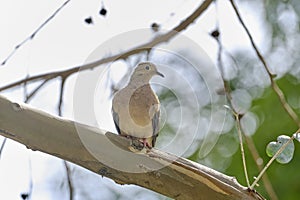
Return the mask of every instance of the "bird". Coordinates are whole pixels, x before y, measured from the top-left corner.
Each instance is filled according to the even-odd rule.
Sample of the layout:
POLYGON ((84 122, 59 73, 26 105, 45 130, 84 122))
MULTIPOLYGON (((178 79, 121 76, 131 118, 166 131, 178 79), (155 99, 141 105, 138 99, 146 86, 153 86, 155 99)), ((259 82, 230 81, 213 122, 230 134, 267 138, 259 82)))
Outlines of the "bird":
POLYGON ((158 71, 156 65, 150 62, 142 62, 137 65, 130 78, 128 85, 122 89, 115 93, 112 102, 112 114, 115 126, 117 131, 119 135, 139 141, 143 148, 146 147, 151 148, 155 146, 156 141, 159 131, 160 103, 158 98, 152 89, 149 83, 150 80, 153 76, 158 75, 164 78, 164 75, 158 71))

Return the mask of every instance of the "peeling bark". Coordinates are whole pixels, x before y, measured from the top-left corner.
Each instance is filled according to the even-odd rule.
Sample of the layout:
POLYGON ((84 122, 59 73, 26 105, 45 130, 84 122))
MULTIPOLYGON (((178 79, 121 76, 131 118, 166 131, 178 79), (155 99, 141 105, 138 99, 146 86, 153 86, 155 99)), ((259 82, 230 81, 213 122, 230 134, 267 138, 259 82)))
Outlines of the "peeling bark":
POLYGON ((264 198, 254 191, 250 191, 245 187, 241 186, 234 177, 230 177, 207 167, 183 158, 155 149, 145 149, 141 151, 132 152, 131 141, 128 139, 115 134, 82 124, 56 117, 22 104, 14 103, 0 96, 0 135, 9 138, 25 145, 30 149, 47 153, 74 163, 100 175, 110 178, 119 184, 134 184, 157 192, 172 198, 186 200, 203 199, 244 199, 248 200, 264 198))

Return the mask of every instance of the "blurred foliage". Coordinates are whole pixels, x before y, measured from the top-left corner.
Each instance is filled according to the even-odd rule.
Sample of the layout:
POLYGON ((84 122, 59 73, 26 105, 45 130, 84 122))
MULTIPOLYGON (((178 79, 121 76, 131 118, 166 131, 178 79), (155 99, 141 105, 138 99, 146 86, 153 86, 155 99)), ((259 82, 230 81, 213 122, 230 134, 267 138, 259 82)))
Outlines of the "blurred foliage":
MULTIPOLYGON (((265 13, 265 19, 267 23, 269 23, 271 29, 272 35, 273 42, 279 39, 283 42, 285 42, 289 39, 287 33, 298 34, 299 29, 298 31, 299 26, 295 27, 290 27, 290 30, 287 30, 282 21, 287 19, 284 17, 294 17, 296 21, 299 21, 300 11, 300 5, 298 0, 268 0, 264 1, 263 6, 265 13)), ((290 22, 285 21, 285 23, 289 24, 290 22)))
MULTIPOLYGON (((241 0, 238 3, 248 3, 262 5, 264 30, 261 32, 266 33, 264 37, 264 44, 261 44, 265 58, 270 67, 271 71, 277 75, 276 81, 283 92, 288 102, 300 117, 300 70, 299 66, 300 56, 300 28, 299 24, 300 14, 300 0, 267 0, 263 1, 241 0)), ((224 64, 232 68, 228 72, 237 74, 230 76, 228 82, 233 92, 239 89, 244 90, 250 94, 251 98, 251 107, 245 112, 252 112, 257 118, 257 125, 255 133, 251 136, 259 154, 263 161, 262 168, 270 159, 266 153, 266 148, 269 142, 275 141, 279 135, 286 135, 291 136, 298 129, 297 126, 284 109, 277 96, 272 89, 266 73, 260 62, 253 53, 252 49, 248 50, 240 50, 234 53, 234 60, 227 57, 224 64)), ((241 154, 239 148, 237 132, 235 126, 226 133, 221 134, 216 144, 209 154, 204 158, 199 158, 200 145, 187 157, 192 160, 201 163, 232 176, 236 177, 239 182, 246 186, 245 176, 242 165, 241 154)), ((300 192, 300 174, 297 174, 297 170, 300 165, 300 146, 295 139, 295 150, 293 159, 288 164, 282 164, 274 162, 267 171, 268 176, 275 192, 279 199, 299 200, 300 192)), ((250 182, 253 182, 255 177, 259 174, 259 170, 253 158, 250 150, 245 142, 245 150, 250 182)), ((261 180, 256 188, 260 193, 268 199, 270 199, 261 180)), ((159 99, 165 99, 170 98, 167 91, 159 99)), ((168 124, 166 132, 173 132, 172 125, 168 124)), ((233 116, 227 115, 228 119, 233 116)))
MULTIPOLYGON (((300 117, 300 99, 299 62, 300 48, 299 43, 300 33, 299 29, 300 9, 300 0, 266 0, 264 1, 256 1, 257 5, 262 3, 264 15, 264 24, 265 30, 261 30, 266 33, 264 38, 265 43, 260 45, 265 47, 270 44, 265 53, 265 58, 274 72, 278 73, 279 77, 277 82, 284 94, 288 102, 300 117), (278 49, 282 49, 281 53, 278 53, 278 49)), ((269 142, 275 141, 278 136, 283 134, 291 136, 297 129, 296 125, 283 108, 277 96, 269 85, 264 89, 262 94, 253 99, 249 112, 253 112, 259 119, 259 123, 258 128, 252 138, 259 153, 264 162, 263 166, 267 163, 270 158, 266 155, 266 147, 269 142)), ((275 192, 279 199, 299 199, 300 193, 300 175, 296 172, 300 163, 300 148, 298 143, 295 139, 295 152, 294 157, 290 163, 286 164, 280 164, 275 161, 267 171, 268 176, 275 192)), ((235 57, 238 61, 239 74, 230 81, 230 85, 232 89, 241 88, 251 91, 250 87, 255 87, 259 78, 263 79, 261 72, 256 71, 257 67, 263 68, 256 58, 252 59, 244 52, 238 51, 235 57), (244 81, 251 78, 252 82, 244 81)), ((246 185, 245 177, 243 172, 241 154, 239 149, 231 159, 231 164, 225 171, 225 173, 236 177, 242 184, 246 185)), ((247 164, 251 183, 259 173, 259 171, 251 155, 250 151, 245 142, 247 164)), ((269 199, 261 180, 260 186, 256 188, 259 192, 269 199)), ((228 137, 226 134, 221 136, 216 146, 220 145, 223 137, 228 137)), ((244 0, 239 3, 253 3, 253 0, 244 0)), ((235 128, 229 134, 236 135, 235 128)), ((213 167, 218 169, 218 166, 213 167)), ((232 144, 225 144, 229 146, 232 144)))
MULTIPOLYGON (((263 162, 262 167, 270 160, 266 153, 266 147, 271 141, 275 141, 279 135, 286 135, 291 136, 297 130, 297 126, 284 109, 277 96, 271 88, 269 78, 260 62, 251 47, 247 49, 240 49, 229 56, 223 52, 223 60, 225 68, 225 77, 232 92, 240 91, 234 98, 249 101, 249 103, 238 102, 241 107, 243 119, 249 112, 256 117, 254 133, 251 137, 263 162)), ((262 18, 264 41, 259 46, 272 72, 276 74, 276 81, 283 92, 288 102, 300 117, 300 70, 299 66, 300 56, 300 28, 299 24, 300 14, 300 0, 267 0, 263 1, 241 0, 237 3, 253 5, 253 9, 262 9, 262 18)), ((213 146, 208 155, 200 157, 204 139, 202 135, 205 131, 210 135, 215 124, 207 128, 204 123, 200 125, 199 135, 185 155, 189 159, 195 161, 232 176, 236 177, 241 184, 246 185, 237 131, 234 125, 228 126, 226 131, 220 131, 216 143, 208 144, 213 146)), ((300 161, 300 148, 298 142, 294 140, 295 146, 294 156, 290 163, 284 164, 274 162, 267 171, 268 176, 275 192, 279 199, 299 200, 300 192, 300 174, 296 174, 300 161)), ((204 80, 211 79, 204 74, 200 77, 192 77, 196 73, 189 70, 185 63, 175 58, 164 56, 166 63, 178 68, 179 71, 184 72, 193 78, 194 91, 202 96, 206 93, 196 88, 201 88, 204 80)), ((169 90, 159 90, 159 97, 166 113, 174 114, 173 110, 180 107, 178 96, 169 90)), ((165 122, 158 141, 158 146, 162 146, 173 138, 177 128, 176 120, 170 121, 168 116, 165 122)), ((214 114, 210 107, 216 104, 221 108, 225 103, 220 100, 215 102, 203 101, 200 110, 191 110, 191 112, 200 112, 201 117, 206 119, 208 124, 215 120, 211 118, 214 114)), ((244 141, 248 172, 251 184, 260 172, 252 155, 248 145, 244 141)), ((270 198, 261 179, 255 189, 268 199, 270 198)), ((172 85, 178 85, 178 91, 184 91, 188 97, 191 92, 188 88, 184 88, 175 80, 172 85)), ((225 124, 231 123, 234 119, 230 111, 226 115, 225 124)), ((187 57, 193 56, 191 52, 185 52, 187 57)), ((187 136, 188 129, 183 135, 187 136)), ((222 114, 216 117, 224 117, 222 114)), ((184 98, 185 103, 189 103, 184 98)))
MULTIPOLYGON (((268 143, 276 140, 277 136, 283 134, 291 136, 298 128, 283 108, 277 96, 269 86, 265 91, 261 98, 254 100, 250 111, 256 114, 260 120, 260 124, 256 132, 253 136, 254 142, 259 153, 265 164, 271 159, 267 156, 265 150, 268 143)), ((298 199, 300 194, 300 183, 299 185, 300 175, 296 173, 299 165, 300 165, 300 148, 298 143, 295 141, 295 153, 294 157, 290 163, 284 165, 274 162, 268 170, 267 173, 274 189, 280 200, 281 199, 298 199)), ((298 99, 298 104, 300 101, 300 82, 289 74, 277 81, 277 82, 288 100, 292 98, 298 99)), ((240 151, 237 151, 229 167, 226 171, 226 173, 236 177, 242 184, 246 184, 242 167, 241 156, 240 151)), ((258 175, 259 171, 248 149, 246 147, 246 154, 247 162, 250 178, 252 178, 258 175)), ((266 197, 267 195, 263 186, 262 181, 260 181, 260 186, 256 189, 266 197)), ((297 113, 300 114, 299 109, 296 109, 297 113)))

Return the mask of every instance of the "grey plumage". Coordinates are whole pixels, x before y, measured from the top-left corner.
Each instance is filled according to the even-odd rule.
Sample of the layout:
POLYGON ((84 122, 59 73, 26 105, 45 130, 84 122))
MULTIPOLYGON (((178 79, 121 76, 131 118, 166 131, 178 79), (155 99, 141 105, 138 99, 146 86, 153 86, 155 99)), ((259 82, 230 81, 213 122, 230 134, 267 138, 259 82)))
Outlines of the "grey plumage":
POLYGON ((156 139, 158 135, 159 129, 160 102, 156 95, 151 88, 149 81, 154 75, 158 75, 163 76, 159 71, 158 73, 156 66, 152 63, 148 62, 145 62, 138 64, 133 73, 127 86, 116 93, 113 99, 112 109, 112 113, 115 125, 117 130, 120 135, 127 136, 140 139, 145 145, 151 148, 155 145, 156 139))

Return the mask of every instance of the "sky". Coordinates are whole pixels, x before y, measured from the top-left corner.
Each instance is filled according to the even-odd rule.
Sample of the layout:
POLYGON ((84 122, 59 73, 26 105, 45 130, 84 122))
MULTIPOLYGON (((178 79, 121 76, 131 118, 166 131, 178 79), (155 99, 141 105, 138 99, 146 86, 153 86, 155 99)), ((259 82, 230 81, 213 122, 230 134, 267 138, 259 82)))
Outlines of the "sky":
MULTIPOLYGON (((93 0, 87 1, 79 1, 71 0, 66 7, 45 26, 34 38, 23 45, 8 61, 5 66, 0 66, 0 86, 24 78, 27 74, 32 75, 64 69, 85 63, 91 53, 104 43, 121 34, 140 29, 148 29, 153 22, 160 24, 163 30, 168 30, 175 26, 186 17, 199 5, 199 1, 186 0, 146 1, 133 0, 127 1, 116 0, 106 1, 93 0), (97 13, 103 6, 107 11, 107 16, 102 16, 97 13), (91 16, 94 24, 87 24, 83 20, 91 16)), ((57 192, 62 181, 57 178, 58 174, 64 174, 64 168, 60 160, 42 153, 30 151, 24 146, 12 141, 8 141, 3 152, 0 162, 0 190, 1 196, 11 200, 20 199, 20 193, 28 191, 29 185, 29 177, 32 176, 34 191, 32 199, 54 199, 58 197, 68 197, 62 192, 57 192)), ((46 1, 30 0, 26 1, 16 0, 0 1, 0 25, 1 29, 0 36, 0 63, 10 54, 14 47, 26 38, 53 13, 56 9, 62 5, 63 1, 46 1)), ((216 60, 217 44, 208 34, 216 27, 217 19, 222 33, 222 41, 227 50, 233 52, 238 49, 249 48, 249 41, 237 20, 228 1, 219 0, 217 6, 212 5, 195 23, 189 26, 187 31, 182 33, 203 48, 212 60, 216 60)), ((57 116, 57 105, 59 86, 59 81, 55 80, 42 89, 29 104, 57 116), (49 103, 49 98, 53 100, 49 103)), ((243 17, 250 29, 257 44, 261 43, 262 37, 261 26, 259 18, 262 14, 258 11, 253 15, 253 5, 248 3, 238 3, 243 17)), ((118 186, 110 180, 101 178, 97 186, 102 187, 107 199, 111 198, 109 191, 115 191, 124 194, 126 188, 125 200, 138 191, 135 187, 118 186)), ((63 116, 73 120, 73 111, 72 102, 74 85, 76 81, 76 76, 72 76, 67 83, 64 99, 63 116)), ((0 94, 14 101, 24 101, 24 90, 19 88, 7 91, 0 94)), ((109 119, 101 128, 114 131, 109 109, 105 109, 101 119, 109 119)), ((102 50, 108 55, 115 51, 126 49, 126 45, 118 46, 102 50)), ((126 70, 118 70, 115 76, 116 81, 120 81, 126 70)), ((110 108, 110 102, 104 98, 101 104, 104 108, 110 108)), ((149 192, 144 194, 145 199, 153 197, 153 193, 149 192)), ((4 139, 0 136, 0 142, 4 139)), ((29 89, 34 87, 28 85, 29 89)), ((93 179, 90 173, 89 178, 93 179)))

